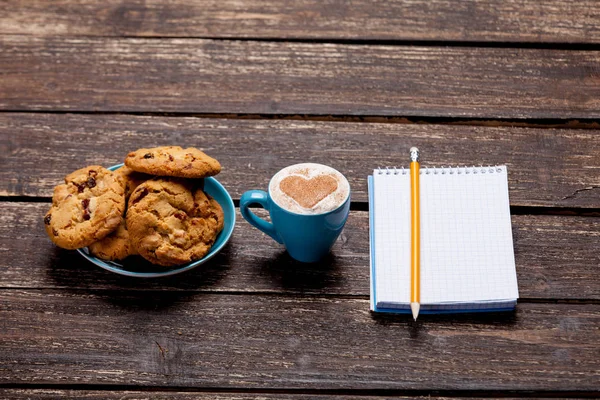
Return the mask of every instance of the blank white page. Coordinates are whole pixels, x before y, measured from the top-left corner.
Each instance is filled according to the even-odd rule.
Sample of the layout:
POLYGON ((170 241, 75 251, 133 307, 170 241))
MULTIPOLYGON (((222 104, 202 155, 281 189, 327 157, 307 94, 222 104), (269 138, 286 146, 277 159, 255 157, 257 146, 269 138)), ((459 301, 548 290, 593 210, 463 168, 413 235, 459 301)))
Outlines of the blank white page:
MULTIPOLYGON (((518 299, 518 292, 511 227, 506 166, 486 167, 421 169, 420 182, 421 228, 421 304, 481 303, 518 299)), ((373 175, 374 257, 375 288, 377 305, 381 307, 392 307, 398 303, 409 304, 410 294, 410 177, 409 171, 375 170, 373 175)))

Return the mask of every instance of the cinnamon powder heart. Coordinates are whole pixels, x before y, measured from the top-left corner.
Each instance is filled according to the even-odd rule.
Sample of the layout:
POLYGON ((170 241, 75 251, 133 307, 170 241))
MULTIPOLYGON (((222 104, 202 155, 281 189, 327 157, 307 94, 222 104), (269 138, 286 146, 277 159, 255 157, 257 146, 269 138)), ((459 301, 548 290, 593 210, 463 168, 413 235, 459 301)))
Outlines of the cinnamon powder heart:
POLYGON ((309 179, 297 176, 289 176, 283 179, 280 183, 280 190, 293 199, 300 205, 305 208, 311 208, 336 190, 338 186, 337 180, 330 176, 326 175, 322 175, 309 179))

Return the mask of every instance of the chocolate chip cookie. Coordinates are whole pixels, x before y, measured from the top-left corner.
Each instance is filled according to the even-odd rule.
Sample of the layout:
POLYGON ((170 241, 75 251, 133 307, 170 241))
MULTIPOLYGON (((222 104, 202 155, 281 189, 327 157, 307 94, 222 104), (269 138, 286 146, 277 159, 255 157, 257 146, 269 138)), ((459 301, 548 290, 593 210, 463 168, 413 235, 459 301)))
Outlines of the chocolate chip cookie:
POLYGON ((175 266, 201 259, 208 253, 218 234, 223 228, 223 212, 220 205, 201 190, 196 187, 197 181, 159 178, 147 181, 136 188, 130 199, 127 214, 127 226, 133 246, 140 255, 153 263, 165 266, 175 266))
POLYGON ((131 243, 126 224, 125 217, 117 228, 117 229, 102 239, 89 245, 88 248, 91 254, 101 259, 114 261, 117 260, 122 260, 128 256, 137 254, 131 243))
POLYGON ((219 173, 221 169, 220 163, 215 159, 207 155, 203 152, 195 148, 188 148, 184 149, 178 146, 167 146, 147 149, 139 149, 128 154, 125 160, 125 165, 135 171, 160 176, 167 176, 187 178, 203 178, 215 175, 219 173))
MULTIPOLYGON (((95 256, 104 260, 121 260, 131 255, 137 254, 130 242, 129 235, 124 215, 122 222, 117 229, 99 241, 95 242, 88 246, 90 253, 95 256)), ((134 171, 124 165, 115 171, 117 177, 123 186, 126 203, 136 187, 147 180, 151 179, 152 176, 134 171)))
POLYGON ((142 183, 148 180, 153 178, 154 176, 134 171, 130 168, 126 166, 122 166, 115 171, 118 177, 121 181, 124 187, 124 191, 126 202, 127 202, 130 196, 136 188, 138 186, 142 183))
POLYGON ((65 184, 58 185, 54 190, 52 206, 44 218, 44 224, 48 235, 53 242, 60 247, 67 249, 75 249, 87 246, 105 237, 117 228, 121 222, 125 206, 124 190, 122 184, 113 172, 100 166, 90 166, 78 170, 68 175, 65 179, 65 184))

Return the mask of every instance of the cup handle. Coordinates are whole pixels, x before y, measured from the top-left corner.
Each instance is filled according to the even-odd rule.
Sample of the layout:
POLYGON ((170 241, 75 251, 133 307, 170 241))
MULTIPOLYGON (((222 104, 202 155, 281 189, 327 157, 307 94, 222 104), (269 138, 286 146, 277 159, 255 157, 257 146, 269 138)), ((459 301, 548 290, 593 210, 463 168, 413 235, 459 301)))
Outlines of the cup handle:
POLYGON ((240 199, 240 210, 242 215, 251 225, 265 233, 279 243, 283 244, 276 231, 274 225, 258 217, 247 207, 252 204, 258 204, 268 211, 268 195, 265 191, 259 190, 251 190, 245 192, 240 199))

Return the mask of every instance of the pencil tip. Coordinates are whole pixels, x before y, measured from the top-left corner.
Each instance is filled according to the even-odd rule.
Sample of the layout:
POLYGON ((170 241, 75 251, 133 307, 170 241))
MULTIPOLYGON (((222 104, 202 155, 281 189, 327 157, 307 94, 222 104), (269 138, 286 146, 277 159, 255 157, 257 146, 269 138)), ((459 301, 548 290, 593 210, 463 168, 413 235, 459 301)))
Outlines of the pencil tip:
POLYGON ((414 303, 410 303, 410 305, 413 317, 416 322, 419 313, 420 307, 420 303, 412 302, 414 303))

